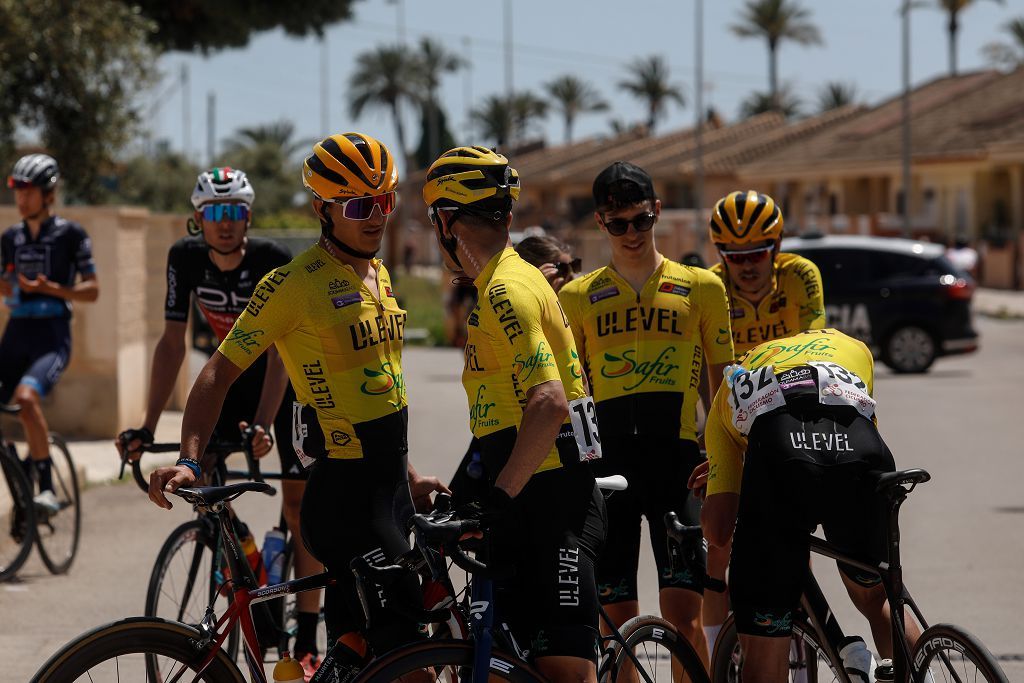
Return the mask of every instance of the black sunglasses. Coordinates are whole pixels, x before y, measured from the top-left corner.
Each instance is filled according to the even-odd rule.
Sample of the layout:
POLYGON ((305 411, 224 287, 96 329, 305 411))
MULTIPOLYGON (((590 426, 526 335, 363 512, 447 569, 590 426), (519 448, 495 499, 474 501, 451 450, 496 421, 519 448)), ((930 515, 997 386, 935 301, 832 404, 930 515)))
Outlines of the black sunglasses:
POLYGON ((577 257, 568 262, 560 262, 555 264, 557 275, 561 277, 567 277, 570 273, 577 274, 581 272, 582 259, 577 257))
POLYGON ((651 230, 655 223, 656 217, 653 212, 645 212, 628 219, 624 218, 607 219, 602 217, 603 224, 610 234, 614 236, 621 236, 625 234, 631 223, 637 232, 645 232, 651 230))

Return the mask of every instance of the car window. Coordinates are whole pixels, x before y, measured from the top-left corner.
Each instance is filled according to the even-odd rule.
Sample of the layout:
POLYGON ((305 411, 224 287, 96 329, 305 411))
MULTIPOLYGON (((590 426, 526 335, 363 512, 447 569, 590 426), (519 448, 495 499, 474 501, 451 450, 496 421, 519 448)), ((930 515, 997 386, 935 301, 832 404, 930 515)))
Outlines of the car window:
POLYGON ((869 278, 871 266, 871 254, 863 250, 847 249, 803 249, 800 254, 816 264, 821 272, 824 290, 828 296, 845 296, 855 292, 863 281, 869 278))
POLYGON ((873 276, 880 279, 917 276, 922 274, 928 265, 928 260, 917 256, 906 254, 886 252, 877 252, 872 260, 873 276))

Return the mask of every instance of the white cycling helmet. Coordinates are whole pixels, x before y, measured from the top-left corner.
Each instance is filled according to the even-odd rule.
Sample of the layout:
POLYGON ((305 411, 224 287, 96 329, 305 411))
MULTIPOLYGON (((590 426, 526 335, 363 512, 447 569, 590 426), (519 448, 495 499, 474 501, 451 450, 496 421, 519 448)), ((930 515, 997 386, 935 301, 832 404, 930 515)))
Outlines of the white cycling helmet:
POLYGON ((197 211, 203 205, 212 201, 234 200, 251 206, 254 201, 255 195, 254 189, 243 171, 226 167, 216 167, 199 174, 196 185, 191 196, 192 205, 197 211))

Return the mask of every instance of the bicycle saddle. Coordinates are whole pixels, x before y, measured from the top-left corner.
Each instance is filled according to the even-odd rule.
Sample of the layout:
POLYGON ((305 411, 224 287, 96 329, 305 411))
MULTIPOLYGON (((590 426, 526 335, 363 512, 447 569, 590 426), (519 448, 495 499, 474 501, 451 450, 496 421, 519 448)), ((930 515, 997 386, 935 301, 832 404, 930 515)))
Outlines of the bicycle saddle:
POLYGON ((16 414, 20 412, 21 408, 18 404, 0 404, 0 413, 12 414, 16 414))
POLYGON ((276 494, 275 488, 263 482, 243 482, 222 486, 195 487, 178 489, 174 493, 193 505, 204 506, 210 506, 222 502, 235 499, 243 493, 250 491, 254 491, 272 495, 276 494))
POLYGON ((930 480, 930 474, 925 470, 918 468, 911 469, 886 473, 882 474, 878 477, 875 489, 878 493, 892 493, 896 487, 902 488, 906 484, 911 484, 911 488, 904 491, 908 493, 918 484, 926 482, 930 480))

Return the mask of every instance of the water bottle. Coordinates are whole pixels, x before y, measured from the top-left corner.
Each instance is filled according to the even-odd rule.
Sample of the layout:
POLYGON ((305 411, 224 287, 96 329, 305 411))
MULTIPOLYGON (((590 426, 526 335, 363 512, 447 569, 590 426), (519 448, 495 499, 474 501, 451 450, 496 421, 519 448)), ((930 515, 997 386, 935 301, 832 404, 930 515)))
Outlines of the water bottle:
POLYGON ((474 451, 471 456, 471 461, 466 466, 466 473, 471 479, 478 480, 483 477, 483 467, 480 453, 474 451))
POLYGON ((288 652, 284 651, 280 659, 276 664, 273 671, 273 681, 276 683, 305 683, 304 671, 300 663, 290 657, 288 652))
POLYGON ((267 573, 267 585, 277 585, 283 581, 285 540, 285 533, 280 529, 276 527, 266 532, 262 548, 262 561, 267 573))
POLYGON ((859 636, 852 636, 843 640, 840 645, 839 652, 844 668, 854 683, 875 683, 876 678, 871 675, 876 671, 873 656, 867 648, 864 640, 859 636))
POLYGON ((266 572, 261 560, 259 549, 257 547, 254 539, 252 533, 248 531, 241 539, 241 548, 257 580, 258 585, 266 585, 266 572))
POLYGON ((876 683, 894 683, 895 677, 893 663, 891 659, 882 659, 875 671, 875 679, 876 683))

